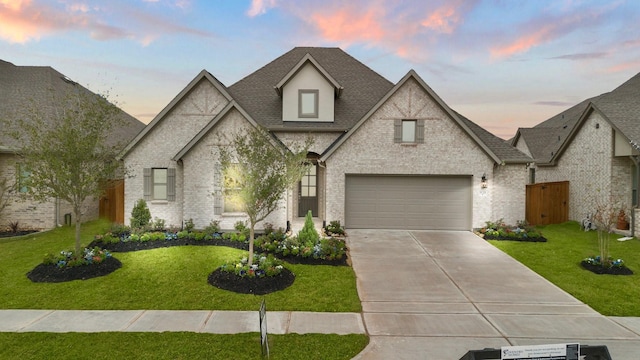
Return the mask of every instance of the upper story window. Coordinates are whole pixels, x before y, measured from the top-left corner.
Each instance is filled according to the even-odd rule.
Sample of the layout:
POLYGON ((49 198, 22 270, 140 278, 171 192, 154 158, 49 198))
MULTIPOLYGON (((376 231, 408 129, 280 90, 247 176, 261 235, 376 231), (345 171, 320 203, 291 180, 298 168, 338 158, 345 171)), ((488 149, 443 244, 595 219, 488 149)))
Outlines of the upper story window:
POLYGON ((319 108, 319 91, 317 90, 300 89, 298 92, 298 117, 303 118, 318 118, 319 108))
POLYGON ((416 139, 416 120, 402 120, 402 142, 405 143, 414 143, 416 139))
POLYGON ((424 143, 424 120, 408 119, 403 119, 401 120, 395 120, 394 127, 394 143, 413 144, 424 143))

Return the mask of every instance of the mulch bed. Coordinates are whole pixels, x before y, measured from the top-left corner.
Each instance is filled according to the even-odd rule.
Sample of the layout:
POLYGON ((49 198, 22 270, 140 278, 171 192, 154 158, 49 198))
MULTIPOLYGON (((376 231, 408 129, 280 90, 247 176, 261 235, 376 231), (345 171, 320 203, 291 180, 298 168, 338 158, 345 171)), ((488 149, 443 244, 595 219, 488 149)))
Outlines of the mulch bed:
MULTIPOLYGON (((286 268, 277 276, 259 278, 241 277, 233 273, 221 271, 217 269, 208 276, 208 283, 218 288, 244 294, 263 295, 284 289, 292 285, 296 276, 286 268)), ((28 278, 34 282, 48 282, 53 283, 77 280, 82 280, 107 275, 121 267, 121 262, 113 257, 111 257, 99 264, 60 268, 55 265, 48 265, 40 264, 27 274, 28 278)), ((126 252, 176 246, 226 246, 244 250, 248 250, 248 243, 225 240, 209 240, 175 239, 177 240, 149 241, 144 242, 136 241, 112 243, 103 243, 95 240, 87 247, 91 248, 97 246, 112 252, 126 252)), ((306 258, 298 256, 279 256, 275 256, 291 264, 348 266, 348 260, 346 254, 342 259, 334 260, 315 259, 310 257, 306 258)))
POLYGON ((605 267, 598 265, 594 265, 589 263, 585 261, 582 261, 581 264, 584 268, 592 272, 600 275, 604 274, 611 275, 632 275, 633 271, 626 267, 605 267))
POLYGON ((22 230, 24 231, 11 232, 13 231, 4 232, 0 232, 0 238, 15 237, 23 236, 26 235, 38 232, 38 230, 22 230))
POLYGON ((267 276, 259 278, 255 277, 242 277, 230 272, 222 271, 218 268, 208 276, 208 283, 213 286, 225 290, 232 291, 238 293, 246 294, 263 295, 282 290, 292 285, 295 279, 295 275, 285 268, 281 273, 275 276, 267 276))
POLYGON ((127 252, 145 250, 168 247, 193 245, 194 246, 224 246, 244 250, 248 250, 248 242, 231 241, 222 239, 206 240, 180 239, 174 240, 140 241, 132 241, 112 243, 105 243, 98 241, 94 241, 89 244, 88 248, 92 248, 96 246, 112 252, 127 252))
POLYGON ((84 280, 107 275, 122 267, 122 263, 117 259, 110 257, 98 264, 85 265, 70 267, 65 267, 61 268, 54 264, 40 264, 27 274, 27 277, 34 282, 55 283, 76 280, 84 280))
POLYGON ((484 238, 486 240, 492 240, 511 241, 532 242, 547 242, 547 239, 543 237, 536 237, 516 238, 499 236, 485 235, 484 238))

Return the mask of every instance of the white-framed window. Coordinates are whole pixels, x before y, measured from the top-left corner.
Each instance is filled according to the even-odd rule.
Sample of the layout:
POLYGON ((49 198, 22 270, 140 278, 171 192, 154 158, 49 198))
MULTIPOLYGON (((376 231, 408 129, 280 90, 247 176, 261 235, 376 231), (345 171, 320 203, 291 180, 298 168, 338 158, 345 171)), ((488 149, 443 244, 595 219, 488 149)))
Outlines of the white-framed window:
POLYGON ((160 200, 161 201, 175 201, 176 173, 176 168, 143 168, 143 175, 144 183, 143 192, 143 196, 146 201, 160 200))
POLYGON ((318 100, 319 96, 319 91, 317 90, 300 89, 298 92, 298 114, 300 118, 318 118, 319 108, 318 100))
POLYGON ((411 144, 417 144, 424 143, 424 120, 418 119, 397 119, 394 123, 394 143, 411 144))
POLYGON ((152 168, 152 200, 167 200, 167 185, 168 173, 167 168, 152 168))
POLYGON ((402 142, 405 143, 412 143, 416 142, 416 120, 402 120, 402 142))
POLYGON ((241 199, 239 195, 241 189, 240 178, 240 167, 236 164, 234 164, 225 170, 223 185, 224 189, 223 206, 223 213, 233 213, 244 212, 244 207, 241 199))

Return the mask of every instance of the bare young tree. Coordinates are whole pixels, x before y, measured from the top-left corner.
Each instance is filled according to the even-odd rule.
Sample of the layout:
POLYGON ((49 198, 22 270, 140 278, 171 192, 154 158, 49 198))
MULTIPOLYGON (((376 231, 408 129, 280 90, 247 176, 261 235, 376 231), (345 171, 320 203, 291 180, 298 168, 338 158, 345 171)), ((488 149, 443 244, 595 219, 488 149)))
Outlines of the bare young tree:
POLYGON ((264 128, 256 127, 249 130, 245 133, 238 133, 233 136, 229 147, 219 146, 220 161, 223 175, 225 200, 236 202, 248 216, 250 232, 248 265, 253 264, 253 248, 256 224, 261 221, 278 208, 285 192, 297 183, 309 169, 309 165, 306 160, 307 154, 312 142, 311 138, 307 138, 306 142, 299 146, 291 146, 293 150, 287 149, 275 140, 273 136, 264 128))
POLYGON ((80 254, 80 234, 82 218, 82 206, 86 199, 102 196, 104 180, 113 178, 121 168, 121 164, 116 161, 116 155, 122 145, 109 140, 111 130, 123 123, 119 109, 108 101, 105 96, 93 94, 80 89, 64 95, 56 101, 55 111, 41 111, 34 106, 10 125, 15 129, 11 134, 21 145, 17 152, 19 161, 29 174, 25 179, 25 184, 29 189, 27 195, 37 201, 49 201, 56 198, 68 202, 72 206, 75 219, 75 253, 80 254))

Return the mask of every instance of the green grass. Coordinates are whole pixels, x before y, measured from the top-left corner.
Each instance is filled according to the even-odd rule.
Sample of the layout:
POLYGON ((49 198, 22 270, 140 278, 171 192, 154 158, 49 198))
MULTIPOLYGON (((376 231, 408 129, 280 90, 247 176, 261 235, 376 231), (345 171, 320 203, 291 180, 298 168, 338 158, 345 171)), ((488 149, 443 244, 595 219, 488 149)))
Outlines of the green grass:
POLYGON ((615 259, 622 258, 626 266, 635 272, 632 276, 598 275, 582 268, 580 263, 585 257, 598 255, 598 247, 597 232, 593 231, 587 232, 581 231, 578 222, 568 222, 563 224, 545 226, 540 228, 548 241, 544 243, 537 243, 510 241, 488 241, 495 246, 602 314, 609 316, 640 316, 640 282, 638 278, 640 274, 640 241, 636 239, 622 242, 616 241, 621 235, 611 234, 610 249, 610 256, 615 259))
MULTIPOLYGON (((235 249, 215 246, 184 246, 114 254, 123 264, 122 268, 104 277, 60 283, 33 283, 26 277, 26 273, 42 262, 44 254, 73 248, 73 231, 67 227, 35 235, 0 240, 0 308, 9 309, 99 309, 232 310, 257 310, 263 297, 236 293, 215 288, 207 283, 207 276, 226 260, 236 259, 243 251, 235 249)), ((351 267, 336 266, 289 265, 285 266, 297 275, 293 285, 287 289, 264 296, 270 311, 287 311, 360 312, 361 306, 356 287, 355 275, 351 267)), ((85 246, 92 240, 94 234, 104 233, 109 225, 99 221, 83 225, 82 241, 85 246)))
MULTIPOLYGON (((0 359, 85 359, 89 358, 100 359, 257 359, 261 357, 260 335, 256 333, 229 335, 175 332, 171 333, 105 333, 0 333, 0 359)), ((368 338, 364 335, 306 334, 290 334, 288 335, 268 335, 270 354, 270 359, 351 359, 368 344, 368 338)))

